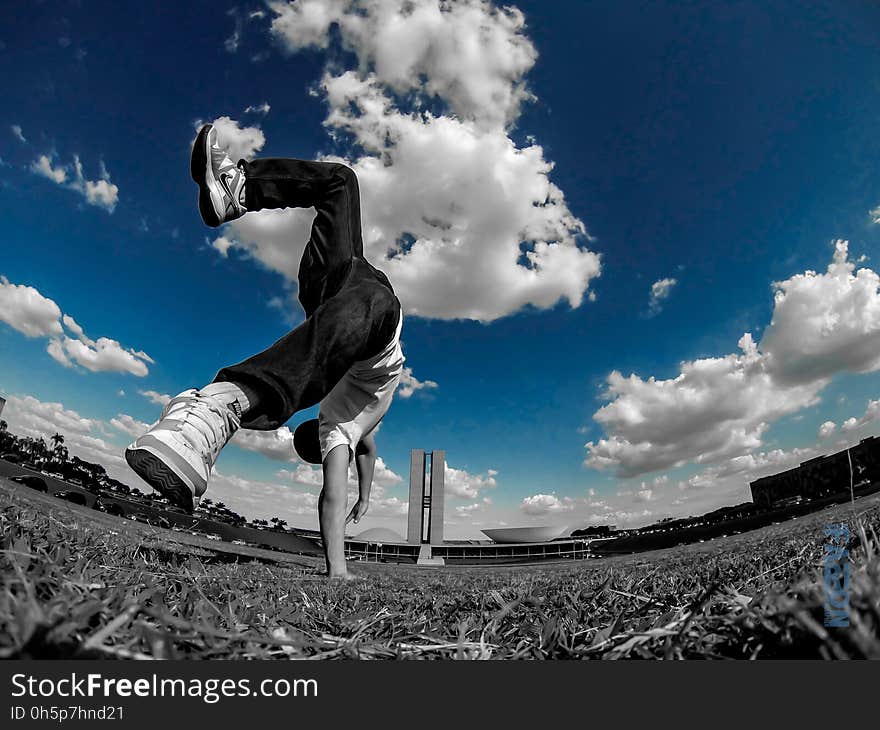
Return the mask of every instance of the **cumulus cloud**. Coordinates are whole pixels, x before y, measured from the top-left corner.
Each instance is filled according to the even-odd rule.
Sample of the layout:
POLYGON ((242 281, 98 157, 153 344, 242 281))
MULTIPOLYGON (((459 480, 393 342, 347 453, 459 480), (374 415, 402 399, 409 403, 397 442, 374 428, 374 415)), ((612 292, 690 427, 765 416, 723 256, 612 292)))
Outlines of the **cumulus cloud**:
POLYGON ((61 310, 53 300, 45 297, 33 287, 13 284, 4 276, 0 276, 0 320, 6 323, 29 338, 54 336, 62 334, 63 330, 60 322, 61 310))
POLYGON ((82 164, 78 156, 74 156, 73 164, 67 166, 54 163, 53 156, 41 155, 29 166, 32 172, 78 193, 83 196, 88 204, 103 208, 109 212, 113 212, 118 201, 118 186, 112 183, 105 166, 101 164, 100 177, 96 180, 89 180, 84 175, 82 164))
POLYGON ((27 143, 27 139, 24 137, 22 127, 17 124, 13 124, 10 128, 13 134, 19 141, 23 143, 27 143))
POLYGON ((484 490, 496 487, 497 483, 495 478, 498 472, 490 468, 484 475, 470 473, 465 470, 455 469, 446 464, 444 474, 444 483, 445 493, 450 496, 466 499, 476 499, 484 490))
POLYGON ((0 276, 0 319, 28 337, 48 337, 47 353, 55 360, 66 367, 81 366, 93 372, 125 372, 144 377, 148 372, 146 363, 155 362, 145 352, 123 347, 118 341, 104 337, 94 340, 87 337, 82 328, 71 315, 63 314, 57 304, 31 286, 11 284, 5 277, 0 276), (65 327, 73 336, 66 334, 65 327))
POLYGON ((608 437, 586 444, 588 467, 614 469, 620 477, 629 477, 691 462, 710 463, 746 454, 762 446, 762 436, 772 422, 819 402, 819 394, 836 374, 843 372, 864 373, 880 369, 880 279, 874 271, 864 268, 855 272, 855 265, 847 260, 847 242, 836 240, 833 260, 825 273, 806 272, 774 284, 774 312, 759 346, 747 332, 739 341, 741 353, 683 362, 678 376, 669 380, 645 379, 633 374, 626 378, 617 370, 608 375, 607 403, 594 414, 594 419, 604 427, 608 437))
POLYGON ((172 396, 168 394, 162 394, 152 390, 139 390, 139 394, 143 396, 155 404, 164 407, 170 401, 172 396))
POLYGON ((523 499, 520 505, 520 509, 526 514, 534 516, 540 516, 562 512, 567 512, 573 510, 573 504, 571 500, 567 498, 560 499, 554 494, 546 494, 540 493, 523 499))
POLYGON ((401 398, 408 398, 418 391, 438 389, 438 384, 434 381, 430 380, 420 381, 412 374, 412 369, 408 367, 404 367, 401 377, 399 388, 397 392, 401 398))
POLYGON ((110 424, 118 430, 134 438, 139 437, 148 430, 149 424, 140 421, 127 414, 120 414, 110 420, 110 424))
POLYGON ((848 260, 848 241, 837 240, 832 262, 824 273, 809 271, 774 284, 774 308, 772 320, 762 339, 761 348, 767 355, 768 368, 780 384, 796 384, 827 379, 840 372, 866 373, 880 369, 880 275, 868 268, 855 269, 855 264, 848 260))
POLYGON ((67 367, 78 365, 92 372, 113 372, 128 373, 141 378, 150 373, 146 364, 155 362, 146 353, 122 346, 118 341, 103 336, 94 341, 81 333, 76 339, 66 336, 51 339, 46 351, 58 362, 67 367))
POLYGON ((672 290, 677 283, 677 280, 673 278, 663 278, 653 283, 651 287, 649 301, 649 314, 654 315, 660 312, 662 308, 662 304, 669 296, 672 290))
POLYGON ((417 92, 446 101, 459 118, 500 126, 513 122, 519 115, 520 104, 531 97, 522 79, 537 60, 537 50, 523 33, 525 22, 522 13, 514 8, 493 8, 489 2, 466 0, 455 3, 442 3, 437 0, 386 2, 382 0, 359 0, 327 2, 323 0, 306 0, 294 3, 271 2, 270 7, 276 16, 272 22, 272 32, 291 52, 310 47, 328 48, 330 24, 336 24, 346 45, 356 52, 361 63, 374 69, 378 80, 399 94, 417 92))
MULTIPOLYGON (((252 159, 265 145, 265 135, 259 127, 253 126, 241 126, 239 122, 224 115, 211 121, 217 132, 218 144, 226 150, 232 160, 236 162, 241 159, 252 159)), ((194 123, 195 130, 199 130, 205 123, 201 118, 194 123)))
POLYGON ((818 435, 820 439, 824 439, 829 437, 835 432, 837 427, 835 423, 829 420, 822 423, 819 428, 818 435))
POLYGON ((741 354, 683 362, 678 377, 669 380, 643 379, 634 374, 627 377, 616 371, 609 374, 606 397, 614 399, 593 415, 611 436, 587 444, 586 465, 597 468, 614 468, 620 477, 629 477, 694 461, 700 463, 715 461, 749 452, 761 445, 761 438, 771 421, 818 402, 817 395, 823 383, 779 388, 767 371, 765 359, 758 351, 750 335, 744 335, 740 342, 741 354))
POLYGON ((870 211, 869 212, 869 216, 871 217, 872 223, 876 224, 880 224, 880 206, 878 206, 870 211))
POLYGON ((240 429, 232 438, 231 443, 246 450, 261 454, 275 461, 293 462, 298 460, 293 444, 293 435, 288 427, 283 426, 275 430, 269 431, 260 431, 245 429, 240 429))
POLYGON ((479 502, 469 504, 456 506, 453 511, 452 516, 456 518, 467 519, 472 520, 476 514, 483 510, 485 507, 484 503, 479 502))
POLYGON ((880 399, 876 400, 869 400, 864 414, 858 418, 852 417, 845 420, 841 426, 842 431, 847 432, 855 431, 880 420, 880 399))
MULTIPOLYGON (((537 57, 519 12, 472 0, 450 4, 429 0, 413 3, 361 2, 306 2, 292 4, 272 3, 274 36, 290 51, 330 47, 330 26, 338 26, 342 43, 358 58, 358 71, 327 71, 318 87, 330 106, 325 125, 333 138, 350 140, 361 155, 345 160, 357 173, 361 184, 365 254, 389 275, 408 313, 425 317, 490 321, 529 306, 545 309, 564 301, 573 307, 580 306, 600 268, 599 256, 583 247, 587 237, 584 224, 568 209, 563 192, 549 180, 552 166, 537 143, 519 148, 506 133, 529 94, 523 79, 537 57)), ((262 211, 231 222, 224 233, 224 251, 230 242, 293 283, 313 215, 310 211, 262 211)))

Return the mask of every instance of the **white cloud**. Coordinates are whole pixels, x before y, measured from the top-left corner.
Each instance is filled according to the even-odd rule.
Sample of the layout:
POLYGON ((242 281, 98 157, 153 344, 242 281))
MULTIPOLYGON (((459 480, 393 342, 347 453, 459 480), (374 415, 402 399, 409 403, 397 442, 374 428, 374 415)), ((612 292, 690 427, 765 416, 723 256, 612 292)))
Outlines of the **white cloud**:
POLYGON ((31 286, 11 284, 5 277, 0 276, 0 319, 29 337, 48 337, 47 353, 66 368, 78 364, 93 372, 127 372, 141 377, 149 373, 146 364, 154 361, 144 352, 125 348, 117 341, 102 336, 97 341, 89 339, 73 317, 62 313, 57 304, 31 286), (73 334, 73 338, 65 334, 64 326, 73 334))
POLYGON ((620 476, 627 477, 692 462, 711 463, 751 452, 762 445, 762 437, 771 422, 818 403, 820 393, 836 373, 880 370, 880 276, 866 267, 854 273, 855 265, 847 260, 847 242, 836 240, 834 257, 825 274, 808 271, 774 284, 774 315, 758 347, 747 332, 739 341, 741 354, 683 362, 678 376, 669 380, 643 379, 634 374, 627 378, 615 370, 609 375, 606 397, 612 400, 593 415, 609 436, 587 444, 586 465, 597 468, 613 468, 620 476))
POLYGON ((662 308, 662 302, 666 300, 677 283, 677 280, 673 278, 663 278, 653 283, 651 287, 649 302, 649 314, 653 315, 659 313, 662 308))
POLYGON ((616 371, 609 375, 606 397, 614 399, 593 415, 611 436, 586 444, 588 455, 585 464, 596 468, 614 468, 621 477, 629 477, 694 461, 700 463, 716 461, 746 453, 760 446, 762 436, 770 422, 815 403, 822 383, 780 388, 766 370, 766 363, 748 334, 739 341, 743 353, 682 363, 680 375, 670 380, 642 379, 634 374, 626 378, 616 371))
POLYGON ((837 427, 835 423, 829 420, 822 423, 819 429, 818 433, 819 439, 825 439, 832 435, 835 431, 837 427))
POLYGON ((77 364, 92 372, 112 372, 129 373, 138 377, 145 377, 149 372, 146 363, 154 361, 145 353, 125 348, 118 341, 104 337, 92 340, 83 335, 79 340, 66 336, 51 340, 46 351, 62 365, 69 366, 77 364))
POLYGON ((62 316, 62 321, 65 327, 73 333, 75 337, 80 338, 85 336, 82 328, 75 320, 72 316, 66 314, 62 316))
POLYGON ((413 2, 301 0, 295 3, 269 2, 273 12, 272 31, 291 52, 310 47, 328 48, 330 24, 337 24, 345 45, 356 53, 361 64, 374 70, 378 81, 402 95, 414 91, 446 101, 458 118, 499 126, 511 123, 519 116, 520 105, 530 97, 522 79, 535 63, 537 51, 523 32, 525 24, 523 14, 515 8, 493 8, 489 3, 476 0, 442 3, 437 0, 413 2))
POLYGON ((524 513, 534 516, 540 516, 562 512, 567 512, 573 509, 571 501, 565 498, 561 500, 554 494, 544 494, 542 493, 524 498, 520 504, 520 508, 524 513))
POLYGON ((11 430, 35 437, 43 436, 48 439, 56 430, 66 435, 72 433, 87 434, 97 425, 96 421, 82 417, 75 411, 66 409, 60 402, 43 402, 29 395, 23 396, 10 395, 3 416, 8 421, 11 430))
POLYGON ((490 469, 484 475, 471 474, 465 470, 455 469, 446 464, 444 474, 444 487, 446 495, 466 499, 477 499, 482 491, 493 488, 497 486, 496 477, 497 471, 490 469))
POLYGON ((23 135, 22 127, 16 124, 12 124, 10 128, 13 134, 19 141, 23 143, 27 143, 27 139, 23 135))
POLYGON ((456 506, 453 511, 453 517, 460 518, 472 519, 475 515, 477 513, 485 508, 485 506, 481 501, 469 504, 456 506))
MULTIPOLYGON (((211 121, 217 132, 218 144, 226 150, 233 162, 237 162, 241 159, 252 159, 265 145, 265 135, 259 127, 252 126, 242 127, 238 121, 232 119, 228 116, 221 116, 211 121)), ((200 129, 205 122, 198 119, 193 126, 196 130, 200 129)))
POLYGON ((250 105, 244 109, 243 113, 247 114, 250 113, 264 115, 268 114, 271 108, 270 104, 265 101, 260 104, 256 105, 250 105))
POLYGON ((872 223, 876 224, 880 224, 880 206, 878 206, 870 211, 869 212, 869 216, 871 217, 872 223))
POLYGON ((155 404, 164 407, 170 401, 172 396, 165 394, 158 393, 157 391, 151 390, 139 390, 139 394, 143 396, 155 404))
POLYGON ((873 423, 880 420, 880 399, 876 400, 870 400, 863 415, 858 418, 852 417, 845 420, 841 427, 842 431, 849 432, 860 429, 873 423))
POLYGON ((288 427, 283 426, 275 430, 269 431, 260 431, 245 429, 241 429, 233 436, 231 443, 246 450, 261 454, 266 457, 277 461, 294 462, 298 460, 293 444, 293 435, 288 427))
POLYGON ((61 334, 63 330, 60 322, 61 310, 53 300, 45 297, 37 290, 31 286, 11 284, 6 277, 0 275, 0 321, 5 322, 29 338, 53 336, 61 334))
POLYGON ((149 428, 149 424, 140 421, 127 414, 118 414, 115 418, 111 419, 110 424, 120 431, 134 438, 138 437, 145 433, 149 428))
POLYGON ((432 390, 438 388, 438 384, 434 381, 430 380, 420 381, 412 374, 412 369, 408 367, 404 367, 401 377, 398 393, 400 397, 405 399, 411 397, 414 393, 424 390, 432 390))
POLYGON ((31 164, 31 171, 37 174, 41 175, 58 184, 64 184, 67 179, 67 170, 63 167, 53 167, 52 163, 49 157, 45 155, 41 155, 38 159, 31 164))
POLYGON ((51 156, 41 155, 30 166, 31 171, 82 195, 88 204, 103 208, 109 212, 113 212, 118 201, 118 186, 111 182, 109 175, 102 161, 100 165, 101 170, 99 180, 89 180, 85 178, 82 164, 78 156, 74 156, 73 166, 55 165, 51 156))
POLYGON ((768 355, 768 369, 780 384, 815 382, 841 372, 865 373, 880 369, 880 276, 871 269, 862 268, 855 272, 855 265, 848 260, 848 242, 837 239, 832 262, 823 274, 808 271, 775 284, 773 318, 761 341, 761 349, 768 355))
MULTIPOLYGON (((553 166, 534 141, 521 149, 508 137, 507 126, 518 118, 520 104, 529 96, 522 79, 537 57, 518 11, 494 9, 487 3, 469 1, 442 5, 434 0, 402 5, 391 3, 307 2, 292 4, 272 3, 274 34, 291 50, 328 46, 330 24, 338 23, 343 43, 357 56, 360 71, 327 72, 319 86, 331 107, 325 125, 333 137, 351 139, 363 155, 348 161, 360 178, 366 255, 388 274, 407 312, 425 317, 490 321, 531 305, 545 310, 564 300, 572 307, 580 306, 601 266, 598 255, 584 248, 585 226, 568 208, 563 192, 548 179, 553 166), (429 102, 446 110, 441 116, 424 111, 429 102)), ((308 211, 263 211, 232 222, 224 233, 223 252, 230 241, 293 283, 313 215, 308 211)))

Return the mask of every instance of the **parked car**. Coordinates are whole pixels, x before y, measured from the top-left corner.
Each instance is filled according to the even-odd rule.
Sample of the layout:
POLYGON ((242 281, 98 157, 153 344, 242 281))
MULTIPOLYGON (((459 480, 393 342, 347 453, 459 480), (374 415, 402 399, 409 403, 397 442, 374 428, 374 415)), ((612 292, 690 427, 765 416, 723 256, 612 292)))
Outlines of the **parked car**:
POLYGON ((55 497, 83 506, 87 505, 86 497, 82 493, 75 491, 60 491, 53 493, 55 497))
POLYGON ((9 479, 12 481, 45 493, 49 491, 46 483, 42 478, 30 475, 22 475, 20 476, 14 476, 9 479))
POLYGON ((99 497, 93 505, 93 508, 108 514, 119 517, 124 517, 125 513, 122 507, 118 503, 103 500, 99 497))

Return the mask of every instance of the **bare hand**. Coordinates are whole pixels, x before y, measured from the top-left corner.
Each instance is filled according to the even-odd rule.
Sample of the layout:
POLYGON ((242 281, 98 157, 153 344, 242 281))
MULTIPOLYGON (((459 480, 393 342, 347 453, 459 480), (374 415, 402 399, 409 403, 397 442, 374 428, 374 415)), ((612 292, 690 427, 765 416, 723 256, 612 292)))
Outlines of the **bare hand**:
POLYGON ((346 524, 352 521, 358 524, 362 517, 367 513, 369 505, 369 500, 357 499, 359 500, 355 503, 346 520, 346 524))

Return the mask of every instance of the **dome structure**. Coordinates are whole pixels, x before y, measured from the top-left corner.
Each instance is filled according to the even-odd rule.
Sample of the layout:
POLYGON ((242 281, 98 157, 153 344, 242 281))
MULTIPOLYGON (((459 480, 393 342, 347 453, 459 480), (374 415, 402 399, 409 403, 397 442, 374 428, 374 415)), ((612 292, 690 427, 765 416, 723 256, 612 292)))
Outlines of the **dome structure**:
POLYGON ((404 543, 406 542, 402 536, 396 532, 388 528, 382 527, 375 527, 366 530, 356 535, 353 539, 360 541, 375 543, 404 543))
POLYGON ((538 526, 534 527, 501 528, 481 530, 484 534, 496 543, 532 543, 549 542, 561 536, 566 530, 566 526, 538 526))

